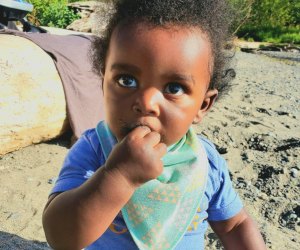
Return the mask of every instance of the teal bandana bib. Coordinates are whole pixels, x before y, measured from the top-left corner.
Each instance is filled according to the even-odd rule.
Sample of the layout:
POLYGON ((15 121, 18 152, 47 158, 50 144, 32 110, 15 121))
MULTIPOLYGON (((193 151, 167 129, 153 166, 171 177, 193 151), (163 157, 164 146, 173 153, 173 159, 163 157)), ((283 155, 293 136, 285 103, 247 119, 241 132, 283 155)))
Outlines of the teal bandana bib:
MULTIPOLYGON (((193 219, 204 195, 207 180, 208 170, 208 162, 206 153, 193 130, 189 129, 188 133, 177 143, 169 147, 167 154, 163 157, 164 169, 162 174, 156 179, 147 182, 138 188, 128 202, 122 209, 122 214, 126 224, 138 248, 144 250, 163 250, 174 249, 177 244, 183 236, 193 219)), ((100 122, 96 129, 103 153, 106 160, 117 141, 104 121, 100 122)))

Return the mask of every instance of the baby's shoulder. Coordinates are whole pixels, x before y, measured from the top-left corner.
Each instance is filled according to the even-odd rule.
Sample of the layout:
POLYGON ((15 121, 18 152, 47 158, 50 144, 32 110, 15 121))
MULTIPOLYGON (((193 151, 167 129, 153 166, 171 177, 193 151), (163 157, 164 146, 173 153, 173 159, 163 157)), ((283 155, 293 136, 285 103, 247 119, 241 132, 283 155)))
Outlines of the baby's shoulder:
POLYGON ((103 159, 101 147, 97 134, 97 133, 95 128, 91 128, 93 129, 89 129, 82 133, 82 134, 75 144, 74 144, 72 148, 75 149, 73 148, 78 149, 75 151, 82 151, 91 156, 91 155, 95 155, 95 157, 103 159))
POLYGON ((215 145, 209 140, 206 138, 202 136, 198 135, 198 137, 199 141, 204 148, 206 152, 211 167, 215 168, 219 168, 221 166, 219 165, 224 165, 225 161, 223 157, 221 156, 217 150, 215 145))
POLYGON ((79 139, 80 140, 82 140, 89 144, 93 147, 98 147, 99 143, 100 145, 96 130, 95 128, 91 128, 93 129, 89 129, 84 132, 83 133, 79 139))
POLYGON ((227 164, 225 160, 219 153, 217 150, 215 145, 210 141, 206 138, 199 136, 199 140, 200 142, 203 146, 206 152, 208 158, 209 166, 208 175, 208 179, 207 192, 211 194, 210 195, 208 194, 209 197, 211 197, 219 190, 223 187, 223 189, 225 185, 227 187, 231 186, 230 176, 229 171, 227 164))

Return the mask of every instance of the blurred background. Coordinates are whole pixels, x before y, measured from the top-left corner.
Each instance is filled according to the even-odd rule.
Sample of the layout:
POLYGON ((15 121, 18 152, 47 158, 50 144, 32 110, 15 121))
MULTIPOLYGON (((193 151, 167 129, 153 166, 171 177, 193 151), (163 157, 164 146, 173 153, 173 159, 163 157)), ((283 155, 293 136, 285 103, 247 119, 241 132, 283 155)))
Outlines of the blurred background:
MULTIPOLYGON (((232 29, 232 34, 242 40, 250 41, 280 43, 300 44, 300 0, 228 0, 229 2, 235 10, 235 14, 233 18, 232 29)), ((87 9, 84 15, 78 4, 74 3, 79 1, 69 0, 28 0, 34 7, 33 11, 27 15, 27 18, 36 25, 46 26, 62 28, 66 28, 76 20, 86 17, 87 9)), ((92 6, 94 1, 82 1, 81 6, 92 6)), ((109 0, 103 0, 97 2, 109 2, 109 0)))

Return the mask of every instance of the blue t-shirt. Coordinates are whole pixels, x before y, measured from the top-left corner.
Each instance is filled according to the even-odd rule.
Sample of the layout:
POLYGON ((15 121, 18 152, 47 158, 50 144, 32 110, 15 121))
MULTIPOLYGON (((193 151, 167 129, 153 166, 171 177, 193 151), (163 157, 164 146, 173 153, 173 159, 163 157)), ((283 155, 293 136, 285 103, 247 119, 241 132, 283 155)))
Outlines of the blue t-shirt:
MULTIPOLYGON (((205 192, 201 206, 198 210, 190 226, 184 236, 175 248, 177 250, 194 250, 204 249, 204 235, 208 225, 208 221, 217 221, 226 220, 236 215, 242 209, 242 203, 239 197, 233 188, 225 160, 218 153, 212 143, 205 139, 199 136, 199 140, 205 148, 209 162, 208 180, 205 192)), ((87 179, 91 177, 93 173, 105 163, 105 161, 95 129, 92 129, 85 132, 73 146, 70 150, 67 156, 51 194, 59 192, 63 192, 77 187, 84 183, 87 179)), ((120 212, 106 231, 99 239, 89 246, 84 249, 88 250, 112 250, 131 250, 138 249, 133 240, 127 228, 120 212)))

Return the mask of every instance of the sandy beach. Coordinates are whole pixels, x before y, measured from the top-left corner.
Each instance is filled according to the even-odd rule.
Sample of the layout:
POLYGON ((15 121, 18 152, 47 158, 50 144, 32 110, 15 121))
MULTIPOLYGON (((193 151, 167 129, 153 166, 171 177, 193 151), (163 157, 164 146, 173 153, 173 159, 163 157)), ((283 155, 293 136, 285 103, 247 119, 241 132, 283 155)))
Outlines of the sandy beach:
MULTIPOLYGON (((257 222, 269 249, 299 249, 300 243, 300 127, 300 53, 279 52, 250 54, 238 51, 235 56, 235 69, 237 74, 230 92, 217 102, 202 124, 196 127, 197 132, 202 134, 215 143, 219 151, 228 162, 232 180, 248 211, 257 222)), ((41 222, 43 208, 70 145, 70 134, 51 141, 30 146, 0 157, 0 250, 28 250, 51 249, 47 246, 41 222)), ((207 244, 207 249, 222 249, 214 234, 210 230, 206 236, 207 244)))

